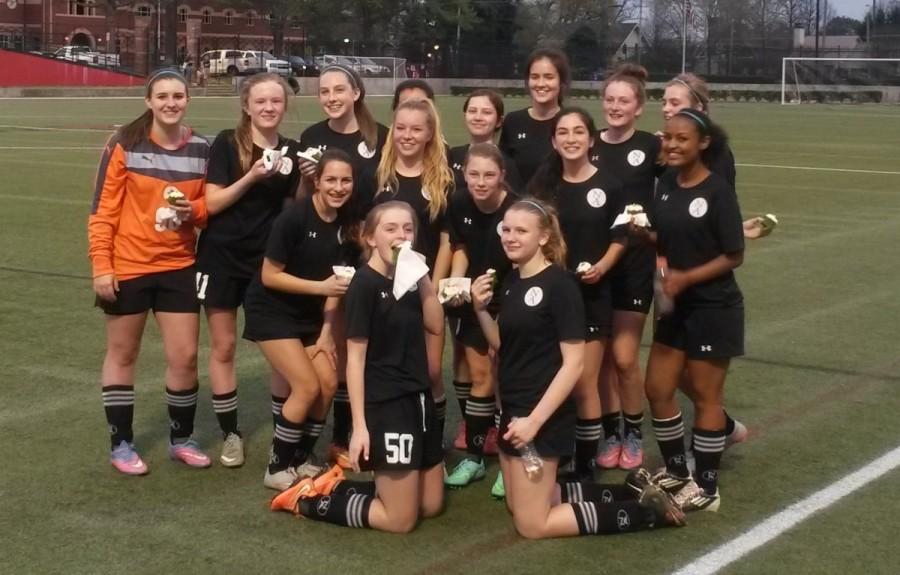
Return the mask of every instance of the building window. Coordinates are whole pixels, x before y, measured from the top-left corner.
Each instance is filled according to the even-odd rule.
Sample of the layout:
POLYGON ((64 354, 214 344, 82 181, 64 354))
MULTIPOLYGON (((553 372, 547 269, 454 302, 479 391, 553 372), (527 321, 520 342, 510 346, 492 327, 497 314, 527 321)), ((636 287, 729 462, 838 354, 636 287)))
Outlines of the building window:
POLYGON ((179 22, 181 23, 185 23, 187 22, 188 10, 186 7, 179 7, 178 10, 178 14, 179 22))
POLYGON ((231 26, 233 23, 233 12, 229 11, 226 11, 224 15, 225 19, 225 25, 231 26))
POLYGON ((149 17, 151 14, 151 8, 147 5, 141 5, 136 8, 136 12, 138 16, 149 17))
POLYGON ((254 12, 250 11, 247 15, 247 26, 254 26, 254 22, 256 16, 254 12))
POLYGON ((202 12, 203 20, 203 24, 208 24, 206 25, 212 24, 212 12, 209 8, 204 8, 202 12))
POLYGON ((12 37, 8 34, 4 34, 0 33, 0 48, 12 48, 12 37))
POLYGON ((93 16, 97 15, 94 0, 68 0, 68 14, 70 15, 93 16))

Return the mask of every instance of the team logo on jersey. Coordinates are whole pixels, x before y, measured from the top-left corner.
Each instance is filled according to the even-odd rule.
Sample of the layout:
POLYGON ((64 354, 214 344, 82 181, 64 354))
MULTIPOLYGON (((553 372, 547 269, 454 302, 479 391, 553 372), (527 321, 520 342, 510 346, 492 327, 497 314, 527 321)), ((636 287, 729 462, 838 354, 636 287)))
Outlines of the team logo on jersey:
POLYGON ((528 139, 527 138, 527 134, 526 132, 522 132, 517 134, 517 138, 520 140, 528 139))
POLYGON ((590 160, 592 163, 597 162, 598 162, 600 158, 599 154, 595 154, 591 156, 590 160))
POLYGON ((708 209, 708 204, 705 198, 697 198, 693 200, 689 206, 689 212, 692 217, 697 218, 701 218, 707 213, 708 209))
POLYGON ((458 171, 462 171, 462 165, 458 163, 453 163, 452 168, 453 170, 458 171))
POLYGON ((703 352, 712 352, 712 345, 700 345, 700 351, 703 352))
POLYGON ((342 227, 337 228, 337 238, 338 244, 342 245, 343 243, 342 231, 342 227))
POLYGON ((534 307, 540 304, 543 298, 543 289, 537 286, 535 286, 528 289, 524 297, 524 302, 530 307, 534 307))
POLYGON ((293 170, 293 160, 286 156, 282 156, 281 161, 279 167, 279 172, 283 175, 290 175, 293 170))
POLYGON ((375 156, 376 151, 375 149, 371 149, 367 146, 365 141, 363 141, 358 144, 357 151, 360 156, 366 159, 369 159, 375 156))
POLYGON ((589 190, 586 197, 589 205, 594 208, 599 208, 604 206, 606 202, 606 194, 602 189, 598 188, 594 188, 589 190))
POLYGON ((660 200, 663 201, 667 201, 669 197, 669 194, 663 194, 660 196, 660 200))
POLYGON ((382 299, 387 299, 388 297, 388 292, 384 291, 380 291, 380 295, 382 299))
POLYGON ((499 222, 498 223, 496 229, 498 236, 502 236, 503 226, 503 222, 501 221, 499 222))
POLYGON ((471 225, 472 223, 472 219, 468 217, 464 217, 463 219, 463 223, 467 225, 471 225))
POLYGON ((627 511, 620 509, 617 513, 617 526, 620 531, 624 531, 630 527, 630 517, 627 511))
POLYGON ((308 233, 308 237, 311 238, 316 238, 317 236, 317 232, 313 231, 309 231, 308 233))
POLYGON ((642 164, 646 158, 646 154, 641 150, 636 149, 629 152, 627 156, 627 161, 631 166, 636 167, 642 164))
POLYGON ((422 187, 421 190, 421 194, 423 198, 430 202, 431 200, 431 195, 429 191, 424 187, 422 187))

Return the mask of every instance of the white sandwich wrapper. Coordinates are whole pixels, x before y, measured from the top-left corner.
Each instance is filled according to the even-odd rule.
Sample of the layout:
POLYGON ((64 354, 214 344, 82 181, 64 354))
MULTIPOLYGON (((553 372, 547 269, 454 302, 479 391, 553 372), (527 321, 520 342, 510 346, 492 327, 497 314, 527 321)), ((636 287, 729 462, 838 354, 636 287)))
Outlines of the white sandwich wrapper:
POLYGON ((622 213, 617 215, 611 227, 612 228, 630 223, 640 227, 649 227, 649 220, 641 205, 639 204, 628 204, 622 213))
POLYGON ((410 242, 404 242, 394 248, 395 258, 395 266, 392 292, 396 300, 401 299, 407 292, 412 290, 416 286, 417 282, 429 272, 429 268, 425 262, 425 257, 412 249, 410 242))
POLYGON ((313 163, 318 163, 322 156, 322 151, 318 148, 314 147, 310 147, 303 151, 297 152, 297 156, 301 159, 306 160, 313 163))
POLYGON ((577 275, 582 275, 588 272, 592 268, 592 264, 586 261, 581 261, 577 266, 575 271, 577 275))
POLYGON ((452 277, 443 279, 439 281, 438 298, 440 303, 444 304, 460 296, 466 302, 471 302, 471 285, 472 281, 470 278, 458 277, 452 277))
POLYGON ((356 270, 353 266, 334 266, 332 267, 334 275, 339 278, 344 279, 351 280, 355 274, 356 270))
POLYGON ((273 149, 265 149, 262 154, 263 164, 266 169, 270 171, 274 169, 278 164, 282 156, 282 151, 273 149))

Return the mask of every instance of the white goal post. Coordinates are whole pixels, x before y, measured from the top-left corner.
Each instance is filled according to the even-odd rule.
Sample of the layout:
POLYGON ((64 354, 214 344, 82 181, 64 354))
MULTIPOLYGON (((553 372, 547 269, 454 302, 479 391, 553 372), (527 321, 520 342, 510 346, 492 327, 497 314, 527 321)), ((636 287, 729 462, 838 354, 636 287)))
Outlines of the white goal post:
POLYGON ((782 62, 781 95, 781 105, 803 103, 807 94, 838 93, 858 94, 877 90, 900 87, 900 58, 841 58, 819 57, 783 57, 782 62), (877 74, 871 77, 871 84, 858 79, 856 83, 840 83, 839 79, 840 73, 854 72, 864 80, 868 72, 878 66, 884 67, 892 73, 893 79, 888 83, 880 81, 877 74), (814 76, 821 73, 820 78, 813 78, 814 82, 801 81, 801 77, 805 75, 814 76))

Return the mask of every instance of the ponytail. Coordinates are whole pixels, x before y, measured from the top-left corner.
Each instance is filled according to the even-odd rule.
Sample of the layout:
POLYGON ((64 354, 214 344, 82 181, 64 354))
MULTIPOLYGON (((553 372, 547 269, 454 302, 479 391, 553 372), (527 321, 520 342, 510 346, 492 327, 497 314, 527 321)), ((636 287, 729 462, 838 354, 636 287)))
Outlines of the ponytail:
POLYGON ((245 110, 248 104, 250 92, 254 86, 267 82, 273 82, 280 85, 284 91, 285 105, 285 111, 287 111, 289 100, 289 96, 292 92, 290 87, 282 77, 273 73, 258 73, 248 78, 241 83, 240 92, 241 116, 234 133, 234 139, 238 154, 241 174, 246 174, 251 168, 253 161, 253 139, 251 127, 251 119, 245 110))

